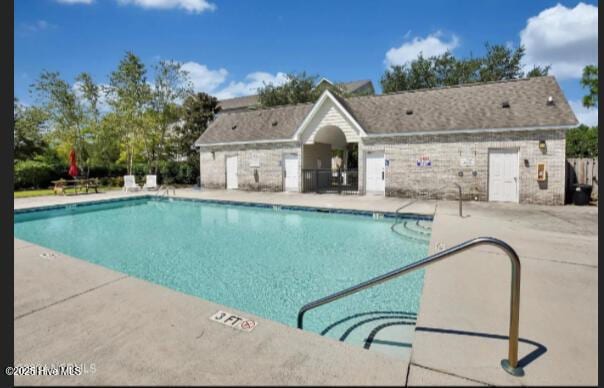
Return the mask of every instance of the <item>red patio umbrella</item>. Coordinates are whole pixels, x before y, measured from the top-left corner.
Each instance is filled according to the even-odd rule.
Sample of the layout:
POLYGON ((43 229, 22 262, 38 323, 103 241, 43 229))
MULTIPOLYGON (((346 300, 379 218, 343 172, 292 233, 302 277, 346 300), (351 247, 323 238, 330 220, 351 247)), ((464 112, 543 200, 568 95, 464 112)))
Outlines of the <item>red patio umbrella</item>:
POLYGON ((72 148, 70 152, 69 158, 70 160, 70 167, 68 172, 70 176, 74 177, 75 178, 78 174, 78 169, 76 159, 76 154, 74 149, 72 148))

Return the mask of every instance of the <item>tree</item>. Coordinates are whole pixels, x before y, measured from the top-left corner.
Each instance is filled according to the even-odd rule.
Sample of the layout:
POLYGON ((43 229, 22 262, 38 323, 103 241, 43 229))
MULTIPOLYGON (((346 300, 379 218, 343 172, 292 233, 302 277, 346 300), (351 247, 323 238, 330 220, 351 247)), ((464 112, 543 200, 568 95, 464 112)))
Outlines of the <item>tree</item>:
POLYGON ((94 137, 94 151, 91 156, 91 165, 103 167, 109 171, 109 170, 113 169, 120 160, 120 128, 121 122, 119 116, 114 112, 109 112, 101 118, 98 124, 95 128, 94 137))
POLYGON ((43 71, 37 81, 31 86, 42 104, 42 108, 47 113, 54 140, 59 143, 54 145, 65 160, 72 146, 75 149, 79 159, 84 168, 87 168, 88 138, 84 122, 84 115, 83 108, 74 88, 61 78, 58 72, 43 71))
POLYGON ((507 80, 521 78, 523 75, 521 64, 521 60, 525 53, 525 49, 522 45, 514 50, 503 45, 492 45, 485 43, 486 55, 482 60, 481 67, 479 71, 481 82, 507 80))
MULTIPOLYGON (((99 103, 101 95, 100 87, 94 83, 92 76, 85 72, 80 74, 76 78, 76 96, 81 99, 83 125, 84 127, 83 133, 87 140, 87 149, 85 163, 87 169, 90 169, 91 159, 99 159, 99 152, 98 148, 102 148, 98 137, 100 116, 99 103)), ((86 175, 89 176, 89 170, 87 170, 86 175)))
POLYGON ((588 65, 583 69, 583 73, 582 78, 580 82, 582 87, 588 88, 588 94, 583 97, 583 105, 588 108, 594 107, 598 107, 598 65, 588 65))
POLYGON ((146 148, 148 152, 147 159, 152 164, 153 172, 157 174, 160 160, 165 159, 167 152, 167 140, 169 133, 169 129, 178 122, 181 116, 181 109, 179 104, 184 98, 192 93, 192 86, 188 79, 188 73, 182 69, 181 63, 170 61, 160 61, 155 68, 155 79, 152 91, 151 102, 151 109, 148 116, 148 129, 145 141, 148 144, 146 148))
POLYGON ((299 103, 313 102, 315 98, 313 91, 318 76, 312 76, 308 75, 304 72, 297 74, 290 73, 286 77, 286 82, 282 85, 276 86, 272 84, 265 85, 258 90, 260 106, 267 107, 299 103))
POLYGON ((317 83, 319 76, 312 76, 303 72, 298 74, 291 73, 286 76, 286 81, 283 85, 276 86, 272 84, 265 85, 258 90, 259 102, 262 107, 269 107, 281 105, 315 102, 323 93, 326 89, 339 96, 346 96, 345 92, 340 84, 333 84, 329 82, 317 83))
POLYGON ((216 98, 205 93, 197 93, 186 98, 183 104, 182 124, 175 127, 176 141, 176 150, 179 156, 186 156, 188 162, 197 176, 199 173, 199 153, 191 148, 195 141, 201 136, 220 109, 216 98))
MULTIPOLYGON (((521 46, 514 50, 502 45, 491 45, 487 43, 485 56, 478 58, 457 59, 448 51, 443 54, 426 58, 420 53, 416 59, 402 65, 393 66, 385 71, 380 81, 384 93, 418 89, 458 85, 466 83, 496 81, 521 78, 525 76, 522 70, 521 62, 525 49, 521 46)), ((533 77, 547 75, 550 66, 540 67, 536 66, 525 75, 529 77, 533 77)))
POLYGON ((547 76, 551 67, 552 66, 548 65, 543 67, 538 66, 534 66, 526 75, 527 78, 536 77, 547 76))
POLYGON ((36 106, 26 107, 21 104, 15 98, 14 123, 14 157, 15 161, 22 160, 30 160, 44 153, 48 146, 44 136, 48 115, 44 110, 36 106))
POLYGON ((148 154, 145 126, 143 120, 143 116, 151 101, 151 89, 147 82, 145 66, 137 56, 131 52, 127 52, 119 64, 117 69, 110 74, 110 83, 107 93, 109 105, 113 108, 115 115, 115 123, 118 128, 128 173, 132 174, 135 155, 140 147, 147 149, 148 154))
POLYGON ((436 85, 454 85, 458 83, 459 79, 458 66, 457 61, 450 51, 446 51, 444 54, 435 57, 432 64, 435 81, 436 85))
POLYGON ((409 85, 407 65, 395 65, 385 71, 381 78, 380 82, 382 89, 384 93, 392 93, 392 92, 408 90, 410 89, 409 85))
POLYGON ((432 88, 438 86, 437 77, 435 73, 434 58, 427 59, 420 53, 417 59, 411 62, 408 77, 409 87, 413 89, 432 88))
POLYGON ((566 136, 566 151, 567 157, 598 157, 598 127, 589 127, 585 125, 581 125, 578 127, 567 131, 566 136))
POLYGON ((467 83, 477 82, 480 80, 479 71, 481 66, 482 60, 481 58, 475 58, 471 57, 469 58, 460 60, 456 60, 455 67, 455 76, 453 77, 453 81, 450 85, 466 84, 467 83))

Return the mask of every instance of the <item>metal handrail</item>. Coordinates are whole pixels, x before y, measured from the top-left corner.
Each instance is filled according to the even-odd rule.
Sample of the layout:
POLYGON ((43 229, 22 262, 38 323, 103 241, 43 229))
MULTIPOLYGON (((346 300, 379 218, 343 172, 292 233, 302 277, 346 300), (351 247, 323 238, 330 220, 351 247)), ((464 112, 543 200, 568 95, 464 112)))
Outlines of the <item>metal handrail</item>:
MULTIPOLYGON (((445 188, 451 184, 456 185, 460 193, 458 198, 459 202, 459 217, 463 217, 462 206, 462 187, 458 183, 452 182, 453 183, 448 183, 442 186, 435 190, 429 191, 428 199, 430 198, 430 194, 437 192, 445 188)), ((409 206, 410 202, 406 204, 401 206, 395 210, 396 217, 394 222, 391 226, 391 230, 395 233, 395 228, 399 223, 400 225, 401 215, 399 211, 405 207, 409 206)))
POLYGON ((169 196, 169 190, 171 190, 173 191, 173 195, 175 195, 175 187, 170 185, 162 185, 158 190, 158 192, 154 195, 159 196, 161 193, 162 195, 162 190, 165 190, 163 194, 163 195, 168 196, 169 196))
POLYGON ((493 245, 500 248, 506 252, 511 262, 511 289, 510 310, 509 343, 508 359, 501 360, 501 366, 509 373, 517 377, 525 375, 522 367, 518 366, 519 311, 520 295, 520 283, 521 267, 519 257, 512 247, 505 242, 491 237, 479 237, 467 241, 441 252, 434 254, 423 259, 369 280, 354 286, 307 304, 300 309, 297 319, 297 325, 299 329, 303 329, 303 317, 306 312, 345 297, 419 269, 439 261, 450 256, 480 245, 493 245))

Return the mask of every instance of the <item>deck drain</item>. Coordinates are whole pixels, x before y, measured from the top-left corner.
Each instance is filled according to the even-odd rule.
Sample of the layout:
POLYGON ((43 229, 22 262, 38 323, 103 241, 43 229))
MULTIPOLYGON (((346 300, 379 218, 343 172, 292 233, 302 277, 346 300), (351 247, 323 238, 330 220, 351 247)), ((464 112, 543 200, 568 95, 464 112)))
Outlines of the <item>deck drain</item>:
POLYGON ((446 248, 446 244, 443 242, 438 242, 436 245, 436 250, 439 252, 444 251, 446 248))

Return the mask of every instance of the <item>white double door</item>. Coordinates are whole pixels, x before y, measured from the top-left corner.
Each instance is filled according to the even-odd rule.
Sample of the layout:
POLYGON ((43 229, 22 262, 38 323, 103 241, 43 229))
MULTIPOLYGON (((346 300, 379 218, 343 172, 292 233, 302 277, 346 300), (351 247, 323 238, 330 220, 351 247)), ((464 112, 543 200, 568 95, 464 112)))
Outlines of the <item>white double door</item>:
POLYGON ((226 189, 238 189, 238 155, 226 156, 226 189))
POLYGON ((384 194, 385 190, 385 160, 383 151, 375 151, 371 152, 368 152, 366 158, 366 193, 375 193, 384 194))
POLYGON ((489 201, 512 202, 519 202, 519 166, 518 151, 515 149, 489 149, 489 201))

